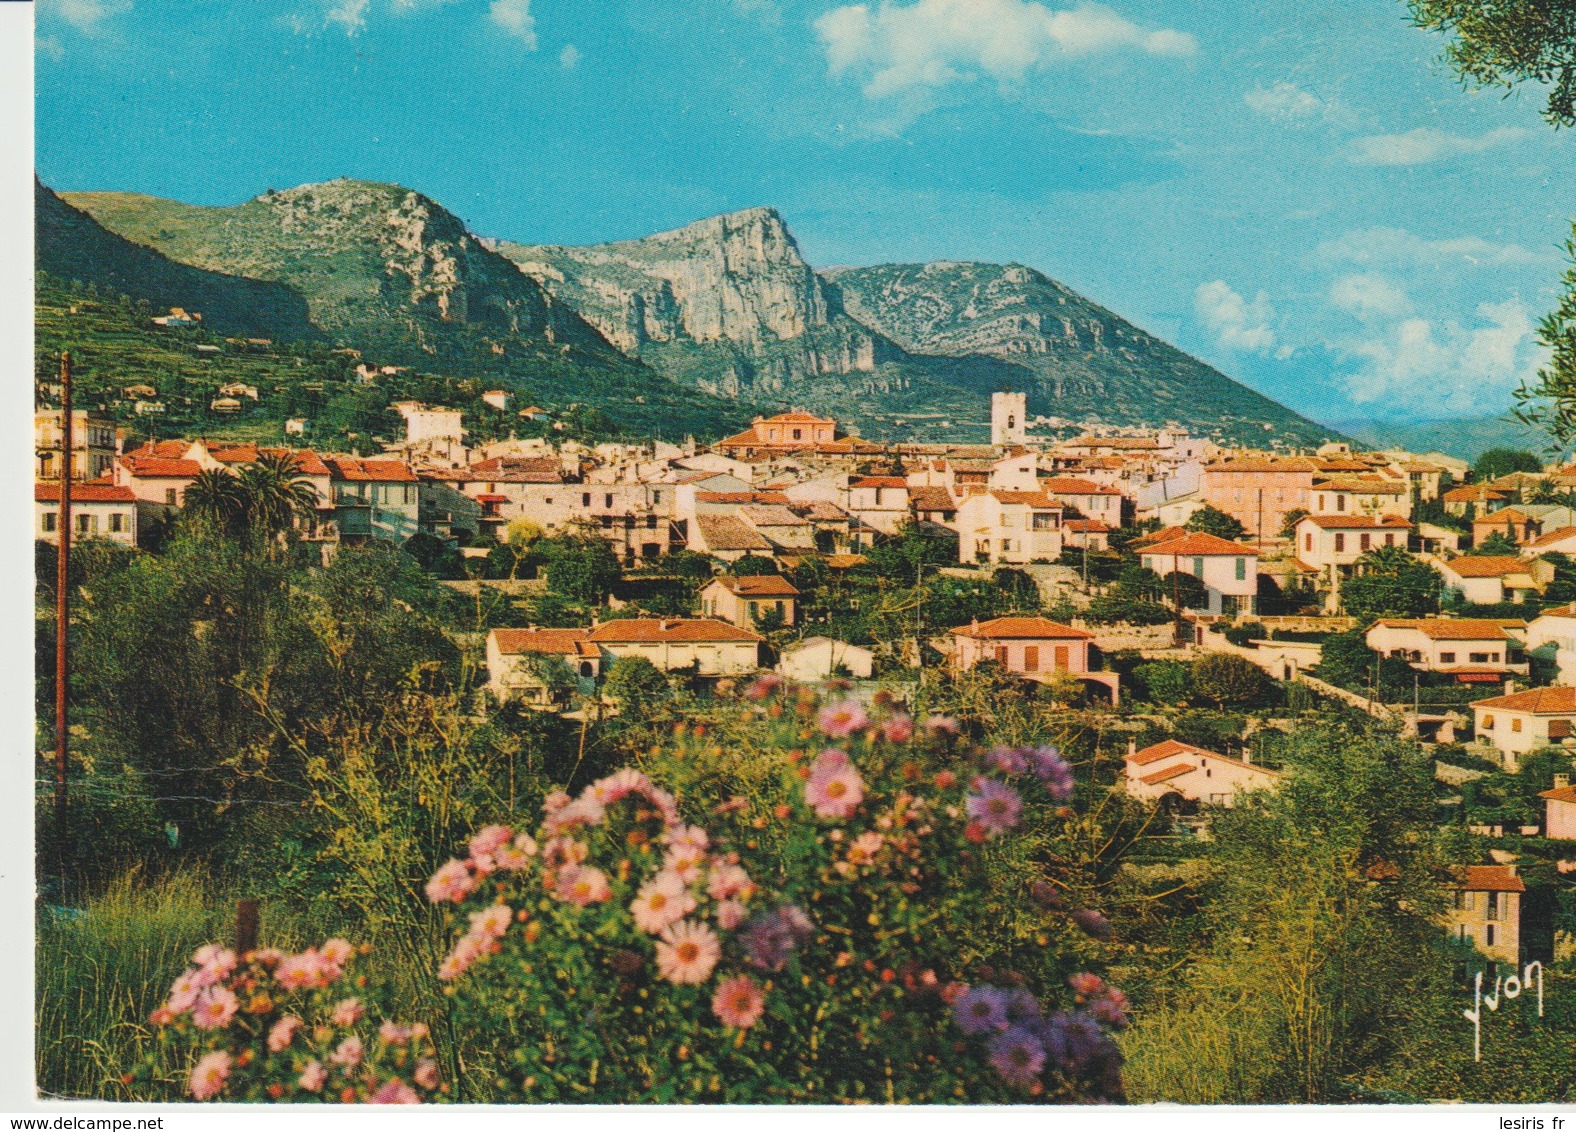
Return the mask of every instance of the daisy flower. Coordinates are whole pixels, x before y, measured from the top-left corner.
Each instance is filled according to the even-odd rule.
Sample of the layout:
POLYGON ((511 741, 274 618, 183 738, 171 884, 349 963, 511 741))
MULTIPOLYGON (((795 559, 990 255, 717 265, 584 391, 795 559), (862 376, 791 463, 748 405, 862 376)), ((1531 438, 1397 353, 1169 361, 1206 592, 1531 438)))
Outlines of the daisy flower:
POLYGON ((484 910, 470 915, 470 933, 500 938, 505 934, 513 919, 513 911, 507 904, 495 903, 484 910))
POLYGON ((967 989, 959 996, 953 1006, 954 1016, 959 1027, 967 1033, 978 1034, 1003 1030, 1008 1026, 1006 995, 996 988, 988 986, 975 986, 967 989))
POLYGON ((499 824, 487 825, 475 834, 469 843, 470 854, 475 858, 490 857, 510 841, 514 832, 507 826, 499 824))
POLYGON ((206 1101, 218 1094, 224 1087, 230 1072, 231 1060, 229 1053, 222 1051, 213 1051, 202 1057, 192 1068, 188 1082, 189 1093, 198 1101, 206 1101))
POLYGON ((1041 1042, 1029 1031, 1017 1026, 1013 1026, 991 1037, 988 1047, 988 1057, 991 1064, 1004 1079, 1015 1086, 1027 1088, 1037 1079, 1045 1064, 1046 1052, 1041 1042))
POLYGON ((396 1078, 392 1078, 367 1100, 369 1104, 417 1104, 421 1103, 419 1095, 407 1085, 396 1078))
POLYGON ((845 738, 865 729, 870 722, 862 706, 854 701, 846 700, 841 702, 830 704, 823 708, 818 715, 818 724, 823 733, 834 738, 845 738))
POLYGON ((715 910, 715 918, 719 927, 725 930, 733 930, 743 923, 747 915, 747 909, 743 903, 734 899, 719 901, 715 910))
POLYGON ((287 1015, 279 1020, 270 1030, 267 1040, 267 1046, 270 1052, 281 1052, 291 1044, 295 1035, 302 1025, 302 1019, 292 1015, 287 1015))
POLYGON ((435 904, 447 901, 460 902, 475 888, 476 882, 469 867, 462 861, 451 859, 437 870, 424 887, 429 901, 435 904))
POLYGON ((359 999, 351 998, 342 1001, 335 1006, 331 1016, 333 1023, 338 1026, 347 1027, 355 1025, 364 1016, 364 1009, 359 999))
POLYGON ((239 1009, 239 1002, 235 995, 227 988, 222 986, 213 986, 204 989, 198 996, 192 1008, 192 1023, 200 1029, 216 1029, 226 1027, 239 1009))
POLYGON ((753 892, 755 887, 748 874, 742 867, 732 864, 713 865, 710 873, 707 890, 712 898, 721 901, 736 897, 747 899, 753 892))
POLYGON ((325 1067, 317 1060, 312 1060, 307 1063, 299 1077, 297 1083, 301 1088, 310 1092, 319 1092, 327 1081, 328 1073, 325 1067))
POLYGON ((682 878, 670 871, 659 874, 642 886, 630 907, 637 928, 652 935, 659 934, 670 925, 692 912, 696 906, 696 901, 689 893, 682 878))
POLYGON ((863 799, 863 782, 858 772, 849 761, 845 753, 834 749, 829 749, 822 752, 813 765, 804 789, 805 800, 820 817, 841 820, 851 817, 863 799))
POLYGON ((351 1036, 346 1038, 340 1043, 331 1056, 331 1060, 336 1064, 349 1068, 359 1064, 364 1054, 364 1047, 359 1037, 351 1036))
POLYGON ((418 1061, 412 1076, 417 1085, 430 1091, 438 1089, 440 1084, 440 1079, 437 1064, 435 1060, 428 1058, 418 1061))
POLYGON ((698 984, 704 982, 711 974, 721 955, 720 944, 714 932, 703 924, 685 920, 666 928, 655 948, 659 974, 675 984, 698 984))
POLYGON ((557 880, 556 895, 567 902, 583 907, 608 900, 612 894, 610 885, 604 873, 594 867, 575 865, 560 870, 557 880))
POLYGON ((980 825, 987 834, 997 834, 1006 832, 1016 826, 1021 815, 1022 803, 1018 794, 1010 787, 994 780, 982 778, 976 781, 974 791, 967 795, 965 805, 969 817, 980 825))
POLYGON ((746 975, 739 975, 722 981, 718 986, 711 1003, 713 1012, 724 1025, 741 1030, 750 1028, 762 1016, 765 1000, 763 991, 753 979, 746 975))

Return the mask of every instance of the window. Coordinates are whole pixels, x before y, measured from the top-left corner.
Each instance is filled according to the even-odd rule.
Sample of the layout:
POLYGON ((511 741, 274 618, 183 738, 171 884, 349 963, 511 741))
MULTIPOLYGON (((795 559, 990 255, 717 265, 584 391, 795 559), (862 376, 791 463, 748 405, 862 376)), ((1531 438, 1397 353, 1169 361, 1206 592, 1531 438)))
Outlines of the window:
POLYGON ((1055 648, 1054 653, 1054 667, 1058 670, 1068 670, 1070 666, 1069 661, 1069 648, 1065 646, 1060 646, 1055 648))
POLYGON ((1142 564, 1145 569, 1153 569, 1153 562, 1151 558, 1145 555, 1142 560, 1142 564))
POLYGON ((1235 578, 1240 581, 1246 579, 1246 559, 1238 557, 1235 561, 1235 578))
POLYGON ((1495 725, 1495 718, 1491 715, 1486 715, 1482 717, 1482 727, 1486 730, 1492 730, 1495 725))
POLYGON ((1039 665, 1039 651, 1037 646, 1027 646, 1024 650, 1024 663, 1023 670, 1026 672, 1034 672, 1038 671, 1039 665))
POLYGON ((1496 922, 1500 917, 1500 893, 1496 891, 1484 893, 1485 919, 1496 922))
POLYGON ((582 493, 582 506, 588 508, 591 506, 591 493, 582 493))
POLYGON ((1385 546, 1395 546, 1394 542, 1395 536, 1393 532, 1389 532, 1385 534, 1385 546))
POLYGON ((1469 662, 1476 664, 1485 664, 1490 662, 1491 658, 1491 654, 1486 652, 1474 652, 1469 654, 1469 662))
POLYGON ((1518 717, 1513 717, 1511 721, 1511 731, 1514 733, 1520 733, 1522 730, 1522 719, 1518 717))
POLYGON ((77 517, 77 531, 80 535, 89 533, 91 516, 87 514, 79 514, 77 517))
POLYGON ((1371 536, 1369 533, 1364 532, 1359 537, 1360 552, 1361 551, 1366 553, 1370 548, 1371 536))
POLYGON ((608 530, 612 529, 613 521, 613 517, 609 515, 602 515, 600 518, 601 529, 608 530))
POLYGON ((1491 947, 1495 944, 1496 925, 1491 923, 1485 926, 1485 945, 1491 947))
POLYGON ((1314 547, 1314 537, 1311 532, 1310 532, 1305 535, 1304 545, 1305 551, 1312 553, 1314 547))
POLYGON ((1336 508, 1338 512, 1344 512, 1346 509, 1346 497, 1341 494, 1336 494, 1336 508))
POLYGON ((647 529, 656 529, 657 525, 657 516, 653 514, 646 517, 646 525, 647 529))
POLYGON ((802 439, 802 430, 800 429, 796 428, 792 430, 792 437, 795 441, 802 439))
POLYGON ((554 502, 552 497, 544 497, 544 505, 551 506, 554 502))
POLYGON ((46 532, 53 532, 57 530, 58 514, 55 512, 46 512, 42 517, 42 529, 46 532))
POLYGON ((1334 537, 1334 549, 1336 553, 1344 553, 1345 549, 1345 533, 1337 532, 1334 537))
POLYGON ((1202 578, 1204 571, 1204 559, 1201 557, 1193 557, 1192 572, 1196 577, 1202 578))
POLYGON ((607 493, 603 496, 605 501, 604 506, 609 509, 613 507, 613 496, 611 493, 607 493))
POLYGON ((652 493, 652 500, 654 504, 660 504, 662 501, 662 494, 660 490, 654 490, 652 493))
POLYGON ((1453 652, 1441 652, 1439 655, 1439 662, 1442 664, 1453 664, 1456 660, 1456 654, 1453 652))
POLYGON ((119 513, 112 513, 109 517, 109 530, 113 533, 121 533, 123 530, 124 516, 119 513))
POLYGON ((165 491, 165 501, 166 505, 171 506, 177 505, 177 490, 174 488, 167 488, 165 491))

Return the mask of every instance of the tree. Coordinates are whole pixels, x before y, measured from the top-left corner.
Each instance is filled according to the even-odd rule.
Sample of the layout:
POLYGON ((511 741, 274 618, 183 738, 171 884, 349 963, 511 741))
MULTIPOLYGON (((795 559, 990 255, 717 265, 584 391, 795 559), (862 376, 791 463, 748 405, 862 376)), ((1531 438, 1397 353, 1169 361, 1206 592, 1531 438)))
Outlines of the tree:
POLYGON ((1113 589, 1115 595, 1127 600, 1157 603, 1169 598, 1169 594, 1161 577, 1154 571, 1135 562, 1130 562, 1123 565, 1117 574, 1113 589))
POLYGON ((548 550, 547 585, 549 590, 590 607, 602 605, 614 586, 621 579, 621 569, 608 544, 599 537, 555 539, 548 550))
POLYGON ((1452 36, 1444 57, 1465 83, 1475 87, 1501 87, 1507 90, 1527 81, 1548 89, 1544 118, 1555 127, 1576 125, 1576 7, 1567 0, 1547 0, 1537 3, 1496 0, 1410 0, 1413 21, 1422 28, 1452 36))
POLYGON ((1186 571, 1168 572, 1162 580, 1162 592, 1165 601, 1173 606, 1175 611, 1191 609, 1195 610, 1205 608, 1208 602, 1208 594, 1204 583, 1195 575, 1186 571))
POLYGON ((1522 450, 1499 447, 1488 449, 1479 456, 1472 469, 1473 482, 1484 483, 1512 473, 1537 473, 1542 471, 1542 463, 1535 454, 1522 450))
POLYGON ((998 567, 992 574, 991 581, 998 591, 1000 606, 1003 612, 1036 611, 1040 605, 1040 591, 1034 580, 1024 571, 1009 567, 998 567))
POLYGON ((1377 548, 1360 557, 1356 564, 1357 572, 1341 583, 1340 598, 1346 612, 1364 623, 1380 617, 1416 617, 1438 612, 1442 579, 1434 568, 1398 546, 1386 546, 1377 548))
POLYGON ((292 453, 272 453, 264 452, 252 463, 242 467, 235 477, 245 498, 244 510, 247 525, 255 534, 270 540, 291 530, 297 519, 313 515, 319 502, 316 490, 300 472, 297 457, 292 453))
POLYGON ((187 518, 212 530, 231 536, 240 535, 244 526, 248 500, 245 492, 236 476, 223 469, 208 469, 200 472, 188 486, 183 497, 183 513, 187 518))
POLYGON ((1284 538, 1294 538, 1297 524, 1304 518, 1308 517, 1310 513, 1306 508, 1294 508, 1284 513, 1284 519, 1280 534, 1284 538))
POLYGON ((1263 698, 1268 686, 1268 680, 1263 670, 1245 658, 1233 654, 1209 653, 1193 662, 1191 676, 1194 689, 1201 696, 1216 703, 1218 707, 1251 705, 1263 698))
POLYGON ((419 531, 405 542, 403 549, 425 569, 436 577, 444 579, 460 578, 464 576, 463 561, 458 551, 451 544, 431 533, 419 531))
POLYGON ((1133 669, 1133 676, 1151 702, 1158 704, 1180 705, 1186 703, 1193 693, 1193 687, 1190 666, 1177 661, 1157 661, 1139 665, 1133 669))
POLYGON ((1465 553, 1469 556, 1518 556, 1520 548, 1518 544, 1503 532, 1495 531, 1485 537, 1483 541, 1465 553))
POLYGON ((731 564, 728 569, 729 574, 736 576, 751 576, 774 575, 780 572, 778 566, 773 558, 755 554, 746 554, 731 564))
POLYGON ((627 719, 640 720, 646 716, 650 708, 670 698, 672 690, 667 676, 644 657, 627 656, 616 658, 609 669, 604 688, 606 695, 620 707, 621 712, 627 719))
POLYGON ((1246 528, 1234 517, 1208 504, 1192 514, 1185 523, 1185 529, 1208 534, 1233 542, 1242 540, 1247 534, 1246 528))

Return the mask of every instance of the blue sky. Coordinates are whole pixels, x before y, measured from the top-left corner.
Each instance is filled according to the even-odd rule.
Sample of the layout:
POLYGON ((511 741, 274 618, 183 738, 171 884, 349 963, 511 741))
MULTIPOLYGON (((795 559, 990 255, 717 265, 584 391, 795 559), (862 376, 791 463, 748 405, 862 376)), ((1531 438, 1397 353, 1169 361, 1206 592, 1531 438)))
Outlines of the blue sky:
POLYGON ((1572 214, 1572 141, 1540 121, 1538 93, 1466 92, 1437 61, 1442 41, 1409 26, 1401 0, 1155 2, 1046 0, 306 0, 230 5, 184 0, 37 0, 37 168, 56 189, 124 189, 215 205, 338 175, 400 182, 438 199, 479 233, 530 242, 586 243, 637 236, 730 209, 769 203, 781 209, 810 261, 820 266, 947 259, 1014 261, 1034 266, 1301 412, 1326 420, 1468 416, 1505 412, 1513 389, 1541 364, 1534 325, 1554 301, 1572 214))

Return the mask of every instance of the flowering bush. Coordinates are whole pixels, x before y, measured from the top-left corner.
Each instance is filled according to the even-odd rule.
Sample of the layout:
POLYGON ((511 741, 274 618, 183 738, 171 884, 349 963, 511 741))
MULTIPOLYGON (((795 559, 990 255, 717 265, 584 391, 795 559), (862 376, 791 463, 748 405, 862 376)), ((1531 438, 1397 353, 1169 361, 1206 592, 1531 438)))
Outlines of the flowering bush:
MULTIPOLYGON (((184 1046, 192 1063, 183 1091, 195 1100, 322 1102, 393 1104, 417 1103, 448 1091, 440 1079, 434 1048, 426 1025, 388 1022, 373 1026, 364 1003, 368 979, 347 973, 360 954, 341 938, 293 955, 265 947, 238 955, 213 943, 200 948, 149 1021, 158 1028, 159 1040, 184 1046)), ((126 1079, 151 1076, 158 1057, 151 1057, 126 1079)))
MULTIPOLYGON (((763 788, 714 804, 704 826, 687 821, 676 798, 639 769, 625 768, 571 796, 553 794, 535 831, 490 825, 429 879, 426 894, 464 928, 438 971, 454 1001, 458 1024, 484 1032, 507 1060, 500 1073, 521 1099, 535 1101, 758 1102, 855 1100, 920 1102, 1114 1099, 1120 1096, 1119 1057, 1107 1031, 1125 1024, 1125 999, 1096 976, 1072 970, 1051 937, 1108 931, 1097 912, 1052 913, 1062 900, 1011 847, 1027 813, 1071 818, 1072 770, 1053 748, 971 749, 948 718, 916 721, 889 700, 830 702, 767 676, 748 690, 763 788), (1031 929, 1014 936, 1002 954, 1029 962, 1004 967, 977 945, 977 920, 1004 899, 1031 929)), ((708 752, 704 727, 679 724, 670 748, 652 752, 653 767, 702 763, 708 752)))

